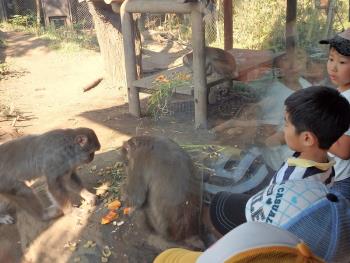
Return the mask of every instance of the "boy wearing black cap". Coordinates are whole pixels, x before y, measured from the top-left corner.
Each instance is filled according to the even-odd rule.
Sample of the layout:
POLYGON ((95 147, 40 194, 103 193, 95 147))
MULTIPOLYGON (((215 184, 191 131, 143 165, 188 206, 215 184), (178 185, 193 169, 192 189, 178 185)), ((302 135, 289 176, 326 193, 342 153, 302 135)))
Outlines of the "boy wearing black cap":
MULTIPOLYGON (((336 85, 339 92, 350 102, 350 28, 343 32, 334 36, 333 38, 325 40, 321 40, 319 44, 330 44, 329 56, 327 64, 327 72, 332 83, 336 85)), ((336 162, 335 167, 335 182, 333 188, 341 192, 346 198, 350 200, 350 161, 345 159, 350 159, 350 129, 330 148, 329 152, 335 155, 334 158, 336 162)))

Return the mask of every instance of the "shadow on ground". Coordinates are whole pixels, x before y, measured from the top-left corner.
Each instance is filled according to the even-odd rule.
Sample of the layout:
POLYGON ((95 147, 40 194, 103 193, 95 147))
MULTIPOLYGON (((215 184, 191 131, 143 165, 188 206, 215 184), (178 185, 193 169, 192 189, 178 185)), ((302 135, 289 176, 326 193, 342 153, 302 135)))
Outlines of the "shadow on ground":
MULTIPOLYGON (((0 30, 0 39, 6 39, 5 46, 6 44, 6 56, 15 57, 20 57, 25 55, 29 52, 33 52, 33 50, 39 49, 42 51, 47 50, 45 51, 49 52, 48 46, 51 40, 39 39, 34 35, 29 33, 17 32, 16 34, 12 34, 8 32, 4 32, 0 30)), ((0 51, 0 58, 3 62, 5 58, 5 50, 3 47, 0 51)))

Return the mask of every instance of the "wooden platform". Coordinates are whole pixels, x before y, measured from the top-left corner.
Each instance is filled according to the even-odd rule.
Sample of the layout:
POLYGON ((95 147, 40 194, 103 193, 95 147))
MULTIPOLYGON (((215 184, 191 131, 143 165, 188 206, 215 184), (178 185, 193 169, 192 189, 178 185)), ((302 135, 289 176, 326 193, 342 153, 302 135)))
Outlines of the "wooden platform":
MULTIPOLYGON (((271 68, 273 59, 277 56, 281 55, 281 53, 273 53, 272 51, 264 50, 231 49, 229 52, 235 56, 238 67, 239 76, 238 80, 243 81, 249 81, 257 79, 263 74, 265 70, 271 68)), ((134 81, 133 84, 137 87, 140 92, 150 93, 154 90, 158 88, 160 83, 159 79, 173 80, 183 76, 188 76, 188 80, 184 81, 180 81, 181 85, 175 87, 175 93, 193 96, 193 87, 192 74, 191 70, 184 66, 180 66, 171 69, 162 71, 156 74, 134 81)), ((224 81, 224 79, 209 75, 207 78, 207 86, 211 87, 224 81)))

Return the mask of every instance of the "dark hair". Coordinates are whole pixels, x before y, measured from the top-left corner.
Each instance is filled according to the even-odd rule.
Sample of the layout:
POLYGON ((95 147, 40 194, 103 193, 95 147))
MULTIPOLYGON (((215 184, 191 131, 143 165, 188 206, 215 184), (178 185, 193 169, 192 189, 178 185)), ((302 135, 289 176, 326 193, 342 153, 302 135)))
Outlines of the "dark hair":
POLYGON ((346 98, 341 95, 337 90, 329 87, 321 86, 312 86, 310 87, 296 91, 285 100, 286 111, 289 115, 290 122, 295 126, 297 132, 310 131, 314 133, 318 140, 319 148, 327 150, 349 129, 350 121, 350 105, 346 98))

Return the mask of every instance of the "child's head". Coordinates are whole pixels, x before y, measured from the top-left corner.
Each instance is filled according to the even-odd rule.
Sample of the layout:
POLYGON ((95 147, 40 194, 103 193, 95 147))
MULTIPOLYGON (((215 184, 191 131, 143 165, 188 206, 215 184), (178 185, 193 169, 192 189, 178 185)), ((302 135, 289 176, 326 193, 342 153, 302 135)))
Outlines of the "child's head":
POLYGON ((350 88, 350 28, 330 39, 326 40, 321 40, 320 43, 323 44, 329 44, 330 46, 329 56, 327 64, 327 71, 332 82, 339 87, 342 92, 350 88))
POLYGON ((314 146, 327 151, 338 139, 342 135, 349 129, 350 121, 350 106, 347 100, 335 89, 322 86, 312 86, 308 88, 296 91, 285 100, 286 112, 285 138, 288 145, 292 150, 301 151, 306 147, 314 146))

